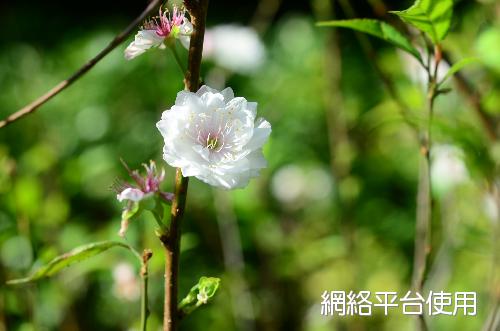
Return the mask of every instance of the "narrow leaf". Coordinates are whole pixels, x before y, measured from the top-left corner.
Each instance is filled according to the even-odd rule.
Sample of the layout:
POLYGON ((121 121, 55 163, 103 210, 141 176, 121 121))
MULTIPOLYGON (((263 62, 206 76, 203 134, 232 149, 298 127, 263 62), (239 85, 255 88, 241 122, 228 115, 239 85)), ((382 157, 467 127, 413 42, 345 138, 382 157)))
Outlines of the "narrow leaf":
POLYGON ((349 20, 341 20, 318 22, 316 26, 325 27, 336 27, 347 28, 366 33, 384 40, 415 56, 421 62, 421 56, 417 49, 412 45, 408 39, 392 26, 384 22, 372 19, 351 19, 349 20))
POLYGON ((448 71, 445 76, 441 81, 440 84, 441 84, 451 77, 457 72, 464 68, 466 66, 470 64, 477 63, 481 60, 480 59, 475 57, 469 57, 471 58, 466 58, 462 59, 454 64, 452 66, 448 71))
POLYGON ((69 252, 55 258, 47 264, 38 269, 31 275, 27 277, 8 281, 7 284, 14 285, 22 284, 35 281, 46 277, 50 277, 66 267, 99 254, 113 247, 121 247, 126 248, 131 251, 141 260, 141 256, 130 246, 124 243, 115 241, 104 241, 102 242, 92 243, 75 248, 69 252))
POLYGON ((412 25, 421 31, 425 32, 433 42, 435 44, 437 44, 444 39, 448 32, 451 22, 453 7, 453 0, 418 0, 409 8, 402 11, 392 11, 392 13, 397 15, 405 22, 412 25))

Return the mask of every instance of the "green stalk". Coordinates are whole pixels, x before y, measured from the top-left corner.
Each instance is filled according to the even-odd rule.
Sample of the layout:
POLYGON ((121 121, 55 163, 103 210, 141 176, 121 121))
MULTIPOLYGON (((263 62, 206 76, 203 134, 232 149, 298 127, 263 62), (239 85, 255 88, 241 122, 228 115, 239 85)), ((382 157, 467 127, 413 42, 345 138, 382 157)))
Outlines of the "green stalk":
MULTIPOLYGON (((426 127, 421 135, 420 144, 420 150, 421 154, 419 168, 419 176, 417 198, 416 227, 414 257, 412 280, 412 287, 414 291, 422 293, 427 268, 427 257, 431 249, 431 222, 432 216, 431 193, 430 162, 431 136, 432 119, 434 110, 434 103, 435 99, 438 94, 437 85, 437 71, 441 56, 440 47, 436 45, 434 54, 435 58, 434 69, 428 68, 429 79, 428 83, 427 102, 426 127)), ((423 315, 419 315, 418 324, 418 329, 424 331, 428 329, 423 315)))
POLYGON ((187 71, 177 51, 176 47, 175 40, 171 43, 170 42, 168 46, 172 53, 176 62, 182 73, 185 77, 187 71))

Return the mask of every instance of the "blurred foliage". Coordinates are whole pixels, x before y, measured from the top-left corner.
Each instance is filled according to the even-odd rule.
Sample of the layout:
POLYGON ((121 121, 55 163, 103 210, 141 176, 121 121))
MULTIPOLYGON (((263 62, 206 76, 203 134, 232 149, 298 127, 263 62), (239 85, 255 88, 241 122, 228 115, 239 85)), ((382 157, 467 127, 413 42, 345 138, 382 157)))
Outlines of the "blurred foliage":
MULTIPOLYGON (((206 60, 202 70, 208 84, 233 87, 235 94, 259 103, 258 112, 273 125, 273 133, 264 151, 270 166, 245 189, 223 194, 227 202, 222 211, 216 207, 217 193, 196 179, 190 182, 188 206, 183 226, 180 297, 184 297, 201 274, 221 277, 221 286, 212 303, 183 320, 181 330, 411 330, 413 318, 398 313, 350 318, 326 318, 320 315, 321 294, 326 290, 390 290, 405 294, 409 287, 413 253, 418 140, 404 120, 350 30, 339 32, 341 77, 338 86, 332 86, 329 62, 335 56, 330 46, 332 30, 315 28, 315 12, 284 1, 274 20, 262 36, 267 51, 264 63, 252 73, 237 74, 206 60), (235 218, 245 265, 228 258, 225 240, 239 243, 221 234, 227 212, 235 218), (343 120, 334 126, 328 118, 330 111, 343 120), (236 299, 248 297, 250 308, 236 299), (339 163, 346 171, 338 173, 339 163), (333 94, 341 97, 331 102, 333 94)), ((132 256, 121 250, 112 250, 68 269, 53 278, 25 287, 6 287, 5 280, 23 277, 61 253, 88 242, 118 238, 121 207, 110 188, 115 178, 128 178, 118 159, 122 157, 135 168, 152 158, 161 164, 162 139, 154 124, 183 87, 182 75, 168 51, 154 50, 128 63, 122 58, 123 44, 68 90, 52 100, 34 114, 0 131, 0 330, 133 330, 139 327, 138 267, 132 256)), ((455 90, 437 100, 433 133, 434 145, 451 146, 460 152, 453 166, 435 175, 433 241, 427 290, 478 292, 478 317, 438 316, 429 319, 432 330, 479 330, 489 312, 493 253, 492 233, 499 215, 487 189, 500 157, 500 145, 489 142, 480 122, 462 94, 455 90), (465 169, 456 170, 456 162, 463 162, 465 169)), ((98 52, 126 22, 118 13, 109 26, 102 23, 63 31, 65 40, 48 44, 8 39, 0 49, 0 114, 2 118, 39 96, 98 52)), ((477 55, 482 64, 465 68, 464 75, 481 92, 480 102, 492 116, 500 113, 500 4, 496 1, 463 0, 455 2, 455 18, 443 47, 454 60, 477 55)), ((412 61, 390 46, 370 38, 376 48, 378 64, 389 74, 418 124, 425 96, 422 75, 412 61)), ((150 263, 150 330, 160 330, 163 301, 163 251, 154 233, 155 220, 146 214, 131 223, 125 242, 139 249, 149 247, 155 252, 150 263)), ((235 21, 247 25, 253 12, 233 14, 234 2, 223 3, 213 0, 210 5, 209 26, 235 21)), ((353 2, 360 17, 373 17, 376 0, 353 2)), ((3 20, 3 32, 15 29, 21 18, 3 20)), ((385 4, 393 11, 408 8, 408 1, 385 4)), ((167 167, 165 190, 171 189, 174 171, 167 167)), ((40 30, 39 18, 21 21, 40 30)), ((324 0, 316 0, 310 6, 324 5, 324 0)))

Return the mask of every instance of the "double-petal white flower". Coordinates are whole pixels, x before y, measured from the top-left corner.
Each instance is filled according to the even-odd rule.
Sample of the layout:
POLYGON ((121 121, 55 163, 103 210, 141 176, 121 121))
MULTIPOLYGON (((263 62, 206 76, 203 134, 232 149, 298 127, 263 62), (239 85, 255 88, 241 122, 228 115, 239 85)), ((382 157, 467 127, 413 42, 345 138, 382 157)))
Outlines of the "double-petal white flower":
POLYGON ((251 178, 258 176, 259 170, 266 167, 267 163, 262 153, 262 147, 271 133, 271 124, 262 118, 256 119, 257 102, 248 102, 244 97, 235 97, 231 88, 227 88, 220 92, 207 86, 203 86, 195 93, 184 91, 179 92, 176 99, 175 105, 163 113, 161 120, 156 124, 165 140, 163 157, 169 165, 181 168, 183 176, 193 176, 211 185, 228 189, 245 187, 251 178))

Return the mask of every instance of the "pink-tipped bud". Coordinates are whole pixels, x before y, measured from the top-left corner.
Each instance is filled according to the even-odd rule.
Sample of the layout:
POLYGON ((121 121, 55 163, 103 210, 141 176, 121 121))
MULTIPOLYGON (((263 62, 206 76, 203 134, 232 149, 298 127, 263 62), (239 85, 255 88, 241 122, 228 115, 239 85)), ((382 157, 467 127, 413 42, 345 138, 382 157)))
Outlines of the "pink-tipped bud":
POLYGON ((145 170, 145 174, 141 175, 138 170, 131 170, 125 162, 121 160, 122 163, 131 177, 135 182, 136 185, 130 185, 120 181, 115 186, 117 193, 117 199, 120 201, 126 200, 138 202, 147 197, 157 193, 167 202, 168 202, 164 195, 169 193, 161 192, 160 186, 165 177, 165 171, 163 168, 158 172, 155 162, 151 160, 149 164, 142 164, 145 170))

